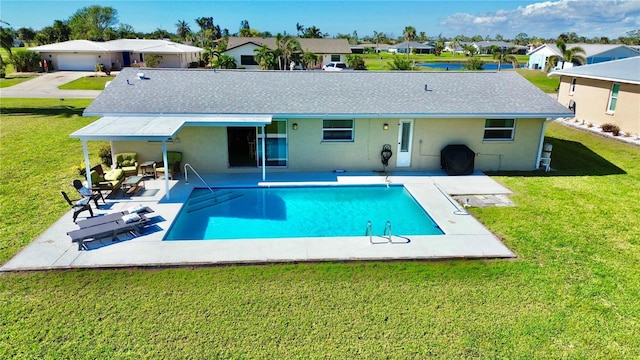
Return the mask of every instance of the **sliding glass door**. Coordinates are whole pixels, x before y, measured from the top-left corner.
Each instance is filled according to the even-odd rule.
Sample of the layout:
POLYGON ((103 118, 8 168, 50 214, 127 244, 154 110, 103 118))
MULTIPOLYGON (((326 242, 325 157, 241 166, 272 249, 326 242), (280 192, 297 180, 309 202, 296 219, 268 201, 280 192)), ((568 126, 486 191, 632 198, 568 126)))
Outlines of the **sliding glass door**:
MULTIPOLYGON (((287 165, 288 154, 287 135, 287 120, 273 120, 271 124, 266 125, 266 166, 277 167, 286 167, 287 165)), ((262 127, 257 127, 257 137, 256 135, 257 166, 262 166, 262 127)))

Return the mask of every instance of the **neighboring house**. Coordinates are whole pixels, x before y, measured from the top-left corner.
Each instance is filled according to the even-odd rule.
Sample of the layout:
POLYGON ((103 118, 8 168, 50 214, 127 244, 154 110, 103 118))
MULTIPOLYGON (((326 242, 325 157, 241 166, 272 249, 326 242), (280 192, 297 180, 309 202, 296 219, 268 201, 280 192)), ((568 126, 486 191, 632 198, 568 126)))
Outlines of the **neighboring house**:
POLYGON ((70 137, 81 139, 85 150, 89 140, 110 140, 112 153, 137 152, 139 162, 166 160, 166 150, 183 152, 183 163, 188 163, 201 173, 262 172, 264 179, 267 170, 277 172, 382 171, 381 152, 385 144, 391 144, 393 154, 388 165, 388 171, 432 171, 440 169, 440 151, 449 144, 464 144, 476 153, 474 170, 533 170, 539 167, 546 124, 552 119, 573 115, 567 109, 515 72, 349 72, 145 69, 142 75, 138 69, 124 69, 86 109, 83 115, 102 117, 89 125, 73 133, 70 137))
POLYGON ((119 69, 140 63, 144 63, 146 55, 154 54, 162 56, 162 60, 158 66, 164 68, 187 68, 191 64, 199 61, 203 48, 180 44, 165 40, 125 39, 120 39, 103 42, 84 40, 74 40, 29 48, 29 50, 39 52, 42 58, 53 64, 54 70, 72 70, 93 71, 97 63, 102 63, 106 69, 119 69))
POLYGON ((481 54, 492 54, 491 48, 492 50, 495 46, 503 51, 503 52, 510 48, 515 48, 516 51, 515 54, 524 55, 527 53, 528 48, 525 46, 517 45, 513 43, 509 42, 501 41, 482 41, 480 42, 475 42, 471 43, 478 51, 481 54))
MULTIPOLYGON (((638 56, 640 56, 640 51, 630 46, 617 44, 566 44, 567 48, 580 47, 584 50, 586 54, 580 54, 586 57, 586 64, 592 64, 638 56)), ((562 57, 563 55, 560 49, 554 44, 544 44, 530 52, 529 62, 527 67, 530 69, 545 69, 549 57, 554 56, 562 57)))
MULTIPOLYGON (((249 69, 258 69, 259 66, 255 59, 255 50, 265 44, 271 50, 276 50, 276 38, 244 37, 229 37, 227 45, 227 49, 224 53, 234 58, 238 67, 249 69)), ((326 39, 296 38, 300 44, 303 52, 311 52, 321 57, 321 61, 317 64, 317 68, 321 68, 325 63, 339 61, 346 62, 346 55, 352 54, 350 45, 346 39, 326 39)))
POLYGON ((395 49, 391 52, 405 54, 407 53, 407 47, 409 48, 409 52, 413 54, 433 54, 435 51, 435 47, 421 42, 412 41, 408 43, 404 42, 399 44, 392 45, 389 49, 395 49))
POLYGON ((551 72, 548 76, 560 76, 560 82, 557 100, 563 105, 575 110, 575 116, 579 120, 596 125, 610 123, 618 125, 622 131, 629 133, 640 134, 640 56, 625 59, 610 61, 551 72))

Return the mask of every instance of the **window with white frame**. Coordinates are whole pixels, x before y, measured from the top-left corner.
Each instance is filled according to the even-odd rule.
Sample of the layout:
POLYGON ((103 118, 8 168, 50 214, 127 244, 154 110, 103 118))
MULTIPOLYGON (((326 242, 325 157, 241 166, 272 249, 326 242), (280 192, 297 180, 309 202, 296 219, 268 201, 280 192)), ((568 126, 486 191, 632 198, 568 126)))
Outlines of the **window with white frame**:
POLYGON ((575 91, 576 83, 577 79, 575 78, 573 78, 571 84, 569 92, 569 94, 573 94, 575 91))
POLYGON ((259 65, 256 61, 255 56, 251 55, 241 55, 241 65, 259 65))
POLYGON ((336 119, 334 120, 323 120, 323 129, 322 141, 353 141, 354 137, 354 120, 348 120, 336 119))
POLYGON ((608 105, 607 110, 608 113, 614 113, 617 103, 619 89, 620 85, 616 83, 615 82, 612 86, 608 105))
POLYGON ((485 124, 484 135, 483 140, 496 141, 510 141, 514 139, 515 125, 515 119, 486 119, 485 124))
POLYGON ((332 62, 336 62, 341 61, 341 56, 338 54, 332 54, 331 56, 331 60, 332 62))

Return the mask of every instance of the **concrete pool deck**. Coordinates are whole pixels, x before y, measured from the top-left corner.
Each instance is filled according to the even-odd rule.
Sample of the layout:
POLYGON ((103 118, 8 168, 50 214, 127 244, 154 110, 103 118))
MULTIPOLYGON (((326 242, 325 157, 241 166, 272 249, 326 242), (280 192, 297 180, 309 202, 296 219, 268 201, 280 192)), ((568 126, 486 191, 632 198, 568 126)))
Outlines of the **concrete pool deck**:
MULTIPOLYGON (((267 181, 262 181, 258 173, 206 174, 202 178, 212 187, 306 185, 403 184, 444 231, 445 235, 411 236, 409 244, 401 237, 393 236, 390 241, 382 236, 383 225, 374 228, 374 236, 278 239, 217 240, 199 241, 163 241, 166 232, 194 187, 205 186, 197 177, 189 175, 189 183, 185 182, 184 177, 170 181, 170 201, 165 198, 164 180, 147 180, 143 191, 135 195, 110 197, 94 214, 99 215, 125 210, 139 204, 151 207, 155 211, 148 215, 151 223, 140 236, 122 235, 115 241, 104 239, 86 242, 87 250, 80 251, 66 233, 79 227, 72 222, 71 212, 67 213, 0 268, 0 271, 16 271, 57 269, 162 266, 190 266, 241 263, 377 260, 476 258, 512 258, 516 256, 496 237, 448 195, 507 195, 512 192, 483 174, 450 177, 443 173, 414 173, 381 175, 377 173, 362 174, 350 173, 267 173, 267 181)), ((82 220, 86 213, 82 213, 78 220, 82 220)))

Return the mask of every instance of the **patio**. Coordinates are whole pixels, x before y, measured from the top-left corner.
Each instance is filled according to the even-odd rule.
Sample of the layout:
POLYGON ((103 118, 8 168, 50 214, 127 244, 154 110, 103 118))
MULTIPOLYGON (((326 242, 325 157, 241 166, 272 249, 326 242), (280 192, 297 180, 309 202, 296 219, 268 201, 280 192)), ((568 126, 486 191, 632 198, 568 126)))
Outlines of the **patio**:
MULTIPOLYGON (((165 180, 145 180, 145 189, 131 196, 117 195, 96 211, 96 215, 125 210, 139 203, 155 211, 148 215, 151 223, 141 236, 122 235, 115 241, 104 239, 87 242, 88 250, 78 251, 76 244, 72 243, 67 233, 78 228, 71 220, 71 212, 66 214, 3 266, 0 271, 46 270, 51 269, 132 267, 147 266, 194 266, 239 263, 419 259, 476 258, 512 258, 516 255, 472 216, 465 214, 464 209, 447 195, 507 195, 512 192, 483 174, 450 177, 443 173, 394 173, 387 176, 376 173, 268 173, 266 181, 262 181, 262 173, 203 174, 203 178, 210 187, 309 185, 403 184, 429 213, 446 235, 412 236, 410 244, 370 244, 369 236, 324 238, 268 239, 185 241, 163 241, 164 235, 194 187, 203 187, 202 182, 190 172, 186 183, 184 176, 170 181, 170 201, 165 198, 165 180)), ((383 237, 373 236, 374 242, 383 242, 383 237)))

